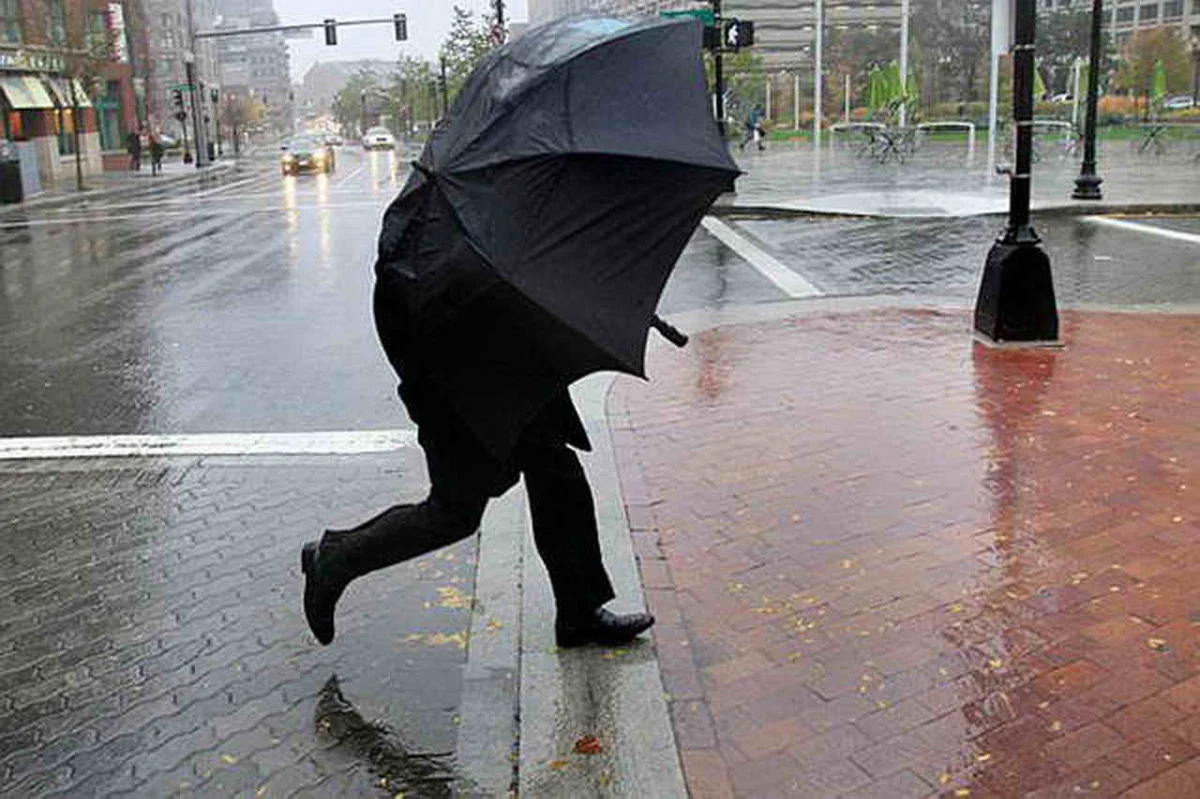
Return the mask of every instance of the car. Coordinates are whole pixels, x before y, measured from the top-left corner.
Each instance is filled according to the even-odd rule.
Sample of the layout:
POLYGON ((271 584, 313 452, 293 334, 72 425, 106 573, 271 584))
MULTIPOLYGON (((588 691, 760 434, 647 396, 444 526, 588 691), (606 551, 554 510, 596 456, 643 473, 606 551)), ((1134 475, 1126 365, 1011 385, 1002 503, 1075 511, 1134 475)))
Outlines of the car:
POLYGON ((340 146, 344 143, 341 135, 334 133, 325 135, 325 143, 331 146, 340 146))
POLYGON ((299 136, 285 143, 282 148, 284 152, 281 158, 281 170, 284 176, 305 172, 333 173, 335 167, 334 150, 318 137, 312 136, 299 136))
POLYGON ((1164 108, 1168 110, 1179 110, 1194 108, 1195 103, 1192 97, 1185 95, 1178 95, 1166 99, 1164 103, 1164 108))
POLYGON ((394 149, 396 144, 394 136, 386 129, 380 126, 376 126, 368 129, 364 134, 362 138, 362 147, 367 150, 374 149, 394 149))
POLYGON ((1049 101, 1053 103, 1067 103, 1073 101, 1073 96, 1069 93, 1061 93, 1051 97, 1049 101))

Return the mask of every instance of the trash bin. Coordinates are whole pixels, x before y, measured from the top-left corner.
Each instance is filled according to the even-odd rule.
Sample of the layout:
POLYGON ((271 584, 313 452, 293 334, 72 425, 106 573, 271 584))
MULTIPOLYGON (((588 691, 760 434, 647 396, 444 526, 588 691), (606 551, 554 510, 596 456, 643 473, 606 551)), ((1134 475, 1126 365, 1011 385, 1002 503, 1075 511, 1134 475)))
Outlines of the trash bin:
POLYGON ((22 184, 19 156, 16 145, 6 140, 0 140, 0 203, 19 203, 23 201, 24 194, 22 184))

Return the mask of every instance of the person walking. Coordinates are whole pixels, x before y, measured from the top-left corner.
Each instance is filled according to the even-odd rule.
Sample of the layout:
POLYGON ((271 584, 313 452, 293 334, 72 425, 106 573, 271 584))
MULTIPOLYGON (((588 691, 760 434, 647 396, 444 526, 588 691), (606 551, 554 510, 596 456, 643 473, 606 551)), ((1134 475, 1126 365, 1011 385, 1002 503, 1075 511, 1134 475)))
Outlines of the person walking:
POLYGON ((615 614, 602 606, 616 596, 602 561, 593 497, 580 461, 571 447, 590 451, 588 437, 566 391, 557 395, 527 424, 510 456, 500 461, 482 444, 423 371, 419 360, 420 342, 411 338, 407 311, 415 283, 394 266, 402 259, 397 250, 412 243, 393 244, 385 221, 376 273, 373 310, 378 335, 388 360, 400 378, 399 396, 418 428, 418 441, 425 453, 431 485, 428 496, 420 503, 395 505, 352 529, 326 530, 320 539, 304 544, 300 558, 304 577, 303 607, 309 627, 319 642, 327 646, 335 636, 334 614, 338 600, 349 583, 366 574, 414 558, 471 536, 478 528, 488 500, 502 495, 524 477, 536 547, 548 571, 556 606, 556 643, 563 648, 595 643, 609 646, 627 643, 654 624, 654 618, 647 613, 615 614))
POLYGON ((130 167, 131 171, 140 171, 142 154, 141 130, 130 131, 127 137, 127 147, 130 157, 130 167))
POLYGON ((766 148, 762 142, 764 134, 762 127, 762 121, 765 116, 765 113, 761 105, 756 105, 749 114, 745 123, 746 133, 739 145, 739 150, 744 150, 746 145, 752 141, 756 144, 759 150, 763 150, 766 148))
POLYGON ((162 170, 163 150, 163 146, 159 137, 152 132, 149 136, 149 144, 152 172, 152 176, 156 176, 160 174, 162 170))

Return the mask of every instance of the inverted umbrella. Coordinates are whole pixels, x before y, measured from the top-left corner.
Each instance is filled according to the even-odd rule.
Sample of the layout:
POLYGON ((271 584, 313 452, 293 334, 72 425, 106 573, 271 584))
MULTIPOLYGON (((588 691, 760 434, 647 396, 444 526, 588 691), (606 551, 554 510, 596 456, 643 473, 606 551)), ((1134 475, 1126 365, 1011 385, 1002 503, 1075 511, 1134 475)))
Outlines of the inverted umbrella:
POLYGON ((644 350, 657 302, 678 256, 709 206, 738 173, 708 108, 701 54, 702 24, 694 19, 619 20, 600 17, 569 17, 532 30, 489 55, 478 65, 427 144, 403 190, 385 213, 376 268, 378 279, 408 281, 406 308, 376 308, 383 331, 398 324, 409 342, 411 368, 438 386, 446 400, 494 455, 506 457, 531 417, 575 379, 602 369, 644 376, 644 350))

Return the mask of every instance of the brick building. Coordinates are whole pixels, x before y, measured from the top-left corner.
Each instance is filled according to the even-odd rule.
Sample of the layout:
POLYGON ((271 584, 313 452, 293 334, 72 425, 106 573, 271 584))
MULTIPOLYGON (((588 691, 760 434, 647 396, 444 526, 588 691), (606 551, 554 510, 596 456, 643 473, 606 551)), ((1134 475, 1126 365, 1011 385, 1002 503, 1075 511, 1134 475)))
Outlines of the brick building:
POLYGON ((0 136, 18 142, 24 168, 35 171, 41 185, 75 178, 77 147, 85 175, 129 166, 124 144, 128 133, 138 128, 143 108, 139 100, 140 70, 146 62, 145 26, 139 0, 0 0, 0 136))

